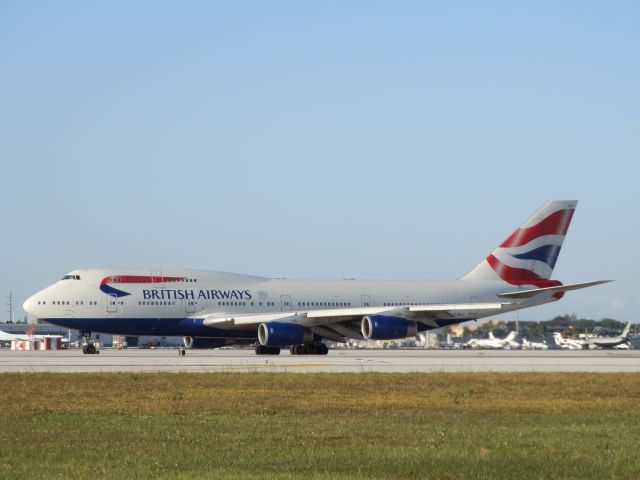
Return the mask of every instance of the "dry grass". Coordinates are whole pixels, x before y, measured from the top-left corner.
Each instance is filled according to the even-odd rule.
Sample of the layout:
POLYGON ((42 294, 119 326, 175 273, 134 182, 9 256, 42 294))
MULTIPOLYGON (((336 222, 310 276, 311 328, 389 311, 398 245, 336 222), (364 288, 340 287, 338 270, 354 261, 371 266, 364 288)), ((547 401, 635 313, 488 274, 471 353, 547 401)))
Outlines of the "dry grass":
POLYGON ((640 374, 200 374, 9 374, 0 376, 1 419, 0 444, 0 478, 78 477, 121 478, 303 478, 640 478, 640 465, 635 446, 640 436, 640 374))

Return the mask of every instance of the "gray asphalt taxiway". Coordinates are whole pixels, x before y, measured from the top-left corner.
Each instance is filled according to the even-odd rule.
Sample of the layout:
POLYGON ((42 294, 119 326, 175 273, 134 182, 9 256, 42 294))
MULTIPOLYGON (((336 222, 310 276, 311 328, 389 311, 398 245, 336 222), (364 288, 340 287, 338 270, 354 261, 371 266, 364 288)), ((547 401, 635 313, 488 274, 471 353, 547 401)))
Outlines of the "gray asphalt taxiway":
POLYGON ((129 349, 123 350, 103 349, 99 355, 84 355, 77 349, 54 351, 12 351, 3 347, 0 351, 0 373, 13 372, 125 372, 158 371, 193 372, 298 372, 302 373, 323 372, 640 372, 640 350, 593 350, 571 351, 559 350, 537 351, 469 350, 332 350, 326 356, 294 356, 285 351, 279 356, 257 356, 249 349, 207 350, 187 350, 184 356, 178 355, 177 349, 129 349))

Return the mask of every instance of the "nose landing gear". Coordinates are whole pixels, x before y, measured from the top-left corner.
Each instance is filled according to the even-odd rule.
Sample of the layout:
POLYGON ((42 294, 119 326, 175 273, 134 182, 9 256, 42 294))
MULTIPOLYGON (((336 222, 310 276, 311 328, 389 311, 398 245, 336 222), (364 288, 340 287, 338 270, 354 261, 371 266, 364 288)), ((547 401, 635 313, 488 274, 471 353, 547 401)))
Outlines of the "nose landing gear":
POLYGON ((91 332, 85 331, 80 332, 83 338, 83 344, 82 348, 83 354, 98 354, 100 353, 97 349, 91 337, 91 332))

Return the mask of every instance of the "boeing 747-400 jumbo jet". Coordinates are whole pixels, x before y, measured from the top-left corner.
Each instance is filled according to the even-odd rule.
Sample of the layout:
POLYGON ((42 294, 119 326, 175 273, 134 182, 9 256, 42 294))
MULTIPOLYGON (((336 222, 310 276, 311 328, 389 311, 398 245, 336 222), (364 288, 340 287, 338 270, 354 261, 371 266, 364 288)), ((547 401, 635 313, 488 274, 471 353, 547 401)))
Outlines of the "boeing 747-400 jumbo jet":
POLYGON ((418 332, 557 301, 568 291, 592 286, 606 282, 601 281, 564 285, 550 278, 576 206, 577 201, 549 201, 468 274, 458 280, 441 282, 340 280, 332 281, 273 279, 255 276, 196 270, 137 270, 103 269, 74 270, 57 282, 32 296, 23 305, 29 315, 52 324, 80 330, 85 338, 84 353, 95 353, 91 332, 136 336, 142 335, 183 336, 186 348, 215 348, 236 343, 255 343, 256 354, 279 354, 281 348, 289 347, 292 354, 325 354, 329 351, 323 341, 345 342, 349 339, 398 339, 413 336, 418 332))

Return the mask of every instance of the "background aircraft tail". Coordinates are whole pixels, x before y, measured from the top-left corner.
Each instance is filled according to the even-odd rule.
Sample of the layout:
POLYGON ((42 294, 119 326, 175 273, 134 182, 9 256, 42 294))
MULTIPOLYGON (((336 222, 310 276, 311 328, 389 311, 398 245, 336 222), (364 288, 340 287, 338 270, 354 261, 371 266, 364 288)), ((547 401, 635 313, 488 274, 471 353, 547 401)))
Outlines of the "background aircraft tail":
POLYGON ((564 344, 564 339, 561 334, 562 333, 556 332, 555 332, 553 336, 556 345, 560 345, 564 344))
POLYGON ((628 339, 630 332, 631 326, 631 322, 628 322, 621 335, 622 338, 624 339, 628 339))
POLYGON ((482 262, 462 279, 469 280, 495 280, 500 279, 512 285, 533 285, 541 288, 560 285, 560 282, 549 280, 551 276, 577 204, 575 200, 558 200, 547 202, 538 210, 521 226, 504 241, 482 262))

